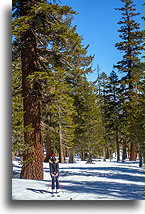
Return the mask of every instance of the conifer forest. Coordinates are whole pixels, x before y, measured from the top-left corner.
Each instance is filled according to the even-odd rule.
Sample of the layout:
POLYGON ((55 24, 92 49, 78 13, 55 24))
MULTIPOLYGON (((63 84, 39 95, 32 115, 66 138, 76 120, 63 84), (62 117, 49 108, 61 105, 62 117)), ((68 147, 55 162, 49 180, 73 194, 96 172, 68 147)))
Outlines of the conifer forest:
POLYGON ((105 162, 107 158, 111 160, 115 153, 118 161, 124 162, 127 158, 131 161, 135 161, 139 158, 139 166, 142 167, 143 163, 143 146, 144 142, 143 129, 144 122, 143 117, 144 90, 143 63, 143 31, 135 17, 142 18, 137 10, 133 0, 121 0, 123 7, 114 9, 122 18, 117 20, 119 37, 118 42, 114 44, 118 52, 123 53, 119 61, 112 65, 112 71, 105 72, 101 70, 99 66, 95 68, 97 75, 93 82, 88 80, 87 75, 94 72, 92 65, 94 59, 94 55, 88 55, 89 43, 86 47, 83 43, 83 38, 77 33, 77 26, 71 23, 74 17, 77 19, 77 11, 74 11, 70 6, 62 5, 60 1, 40 0, 13 0, 12 21, 12 157, 16 155, 21 158, 22 166, 20 177, 26 179, 43 180, 43 163, 48 161, 52 153, 56 154, 59 158, 59 163, 65 163, 67 157, 69 157, 69 163, 73 163, 73 156, 78 153, 82 160, 87 160, 88 164, 92 162, 93 158, 103 157, 105 162))

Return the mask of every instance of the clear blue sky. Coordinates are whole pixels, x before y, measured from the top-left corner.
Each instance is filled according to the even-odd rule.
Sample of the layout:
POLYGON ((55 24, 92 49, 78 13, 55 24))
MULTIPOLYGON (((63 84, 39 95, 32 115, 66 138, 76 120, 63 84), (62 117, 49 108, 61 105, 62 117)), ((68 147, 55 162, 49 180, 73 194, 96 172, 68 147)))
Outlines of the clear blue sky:
MULTIPOLYGON (((121 27, 117 23, 121 17, 121 13, 113 8, 123 7, 123 3, 119 0, 61 0, 61 4, 71 6, 73 10, 77 11, 79 14, 74 17, 73 24, 77 26, 77 31, 79 35, 83 36, 84 39, 83 42, 84 45, 90 45, 89 50, 88 48, 88 53, 95 56, 93 63, 93 68, 94 70, 98 64, 101 70, 100 72, 104 72, 108 74, 113 70, 113 64, 116 64, 120 60, 121 54, 115 47, 115 43, 119 42, 119 33, 116 31, 121 27)), ((143 0, 133 0, 136 5, 137 12, 139 12, 143 15, 143 0)), ((97 75, 97 72, 95 72, 87 77, 92 81, 96 79, 97 75)), ((137 21, 141 23, 142 28, 143 30, 143 20, 138 16, 137 21)))

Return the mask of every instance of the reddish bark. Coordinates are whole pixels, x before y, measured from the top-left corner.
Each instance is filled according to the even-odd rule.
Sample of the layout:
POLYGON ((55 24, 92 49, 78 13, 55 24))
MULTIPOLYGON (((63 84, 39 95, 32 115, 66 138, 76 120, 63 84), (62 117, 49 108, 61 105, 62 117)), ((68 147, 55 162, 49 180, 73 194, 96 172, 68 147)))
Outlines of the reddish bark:
POLYGON ((131 142, 130 155, 130 161, 136 161, 137 153, 136 148, 136 144, 132 143, 131 142))
POLYGON ((52 153, 51 142, 51 140, 48 134, 46 137, 46 153, 45 162, 48 162, 52 153))
MULTIPOLYGON (((24 143, 25 141, 24 148, 25 148, 23 156, 23 164, 21 173, 20 178, 31 179, 43 180, 43 162, 44 158, 40 124, 40 98, 39 87, 38 83, 35 78, 32 80, 27 77, 34 74, 38 70, 37 66, 36 51, 36 40, 33 30, 29 29, 22 33, 21 40, 22 46, 21 51, 22 73, 22 85, 23 93, 24 123, 24 127, 27 129, 24 134, 24 143)), ((28 15, 30 7, 35 1, 30 0, 26 2, 25 0, 21 0, 20 3, 21 15, 28 15)))

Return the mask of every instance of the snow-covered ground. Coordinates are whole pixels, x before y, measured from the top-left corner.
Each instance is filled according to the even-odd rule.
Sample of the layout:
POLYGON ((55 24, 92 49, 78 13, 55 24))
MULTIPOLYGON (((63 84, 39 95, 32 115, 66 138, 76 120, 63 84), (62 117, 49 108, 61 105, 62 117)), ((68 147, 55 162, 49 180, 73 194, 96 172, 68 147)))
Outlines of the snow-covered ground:
POLYGON ((63 164, 59 164, 60 170, 60 175, 59 179, 61 188, 60 191, 60 197, 51 197, 51 187, 50 182, 51 180, 49 172, 49 164, 44 162, 44 178, 42 181, 32 180, 19 179, 21 168, 20 162, 16 159, 13 163, 13 168, 12 191, 12 200, 143 200, 144 183, 144 179, 143 168, 139 168, 138 162, 130 162, 128 161, 124 163, 120 162, 112 161, 93 160, 93 164, 86 164, 86 161, 77 160, 76 163, 71 164, 67 163, 63 164))

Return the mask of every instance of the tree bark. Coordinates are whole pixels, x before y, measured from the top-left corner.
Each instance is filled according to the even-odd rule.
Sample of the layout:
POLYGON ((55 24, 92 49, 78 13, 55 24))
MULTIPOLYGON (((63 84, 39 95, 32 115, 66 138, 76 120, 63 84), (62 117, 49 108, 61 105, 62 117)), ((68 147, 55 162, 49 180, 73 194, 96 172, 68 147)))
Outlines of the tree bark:
POLYGON ((127 157, 126 144, 126 143, 127 142, 123 141, 123 149, 122 158, 122 162, 124 162, 124 161, 127 157))
POLYGON ((131 142, 130 155, 130 161, 136 161, 137 154, 136 149, 136 144, 132 143, 131 142))
POLYGON ((73 149, 71 147, 69 150, 69 163, 73 163, 74 162, 73 157, 73 149))
POLYGON ((118 130, 116 130, 116 149, 117 157, 117 161, 120 161, 120 151, 118 137, 118 130))
POLYGON ((103 151, 103 161, 106 161, 106 148, 104 146, 103 151))
MULTIPOLYGON (((23 98, 24 120, 24 127, 26 130, 24 134, 24 148, 25 146, 23 157, 23 164, 21 173, 20 178, 28 179, 43 180, 43 164, 44 158, 42 141, 40 123, 40 98, 39 87, 38 83, 35 79, 31 80, 27 77, 34 74, 38 70, 37 66, 36 51, 36 39, 31 29, 29 29, 22 33, 21 40, 22 45, 21 50, 22 73, 22 84, 23 98)), ((32 0, 30 1, 21 0, 20 3, 21 16, 25 15, 28 16, 30 7, 36 2, 32 0)))
POLYGON ((109 159, 110 158, 108 145, 106 145, 106 159, 109 159))
POLYGON ((46 137, 46 156, 44 162, 48 162, 52 153, 51 140, 48 134, 46 137))
POLYGON ((88 158, 87 163, 92 163, 92 155, 93 154, 89 153, 89 157, 88 158))
POLYGON ((142 152, 140 150, 139 155, 139 167, 142 167, 143 165, 143 161, 142 152))
POLYGON ((82 152, 80 153, 81 161, 85 161, 85 152, 82 152))
POLYGON ((106 144, 103 149, 103 153, 104 161, 107 161, 105 160, 110 158, 108 145, 106 144))
POLYGON ((62 127, 60 122, 59 127, 59 135, 60 139, 58 140, 60 140, 59 145, 59 161, 60 163, 64 163, 65 161, 64 147, 63 142, 63 140, 62 127))
POLYGON ((14 161, 15 157, 15 152, 12 151, 12 161, 14 161))

